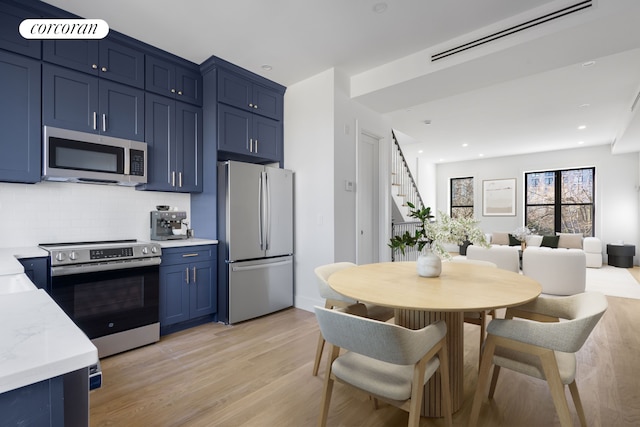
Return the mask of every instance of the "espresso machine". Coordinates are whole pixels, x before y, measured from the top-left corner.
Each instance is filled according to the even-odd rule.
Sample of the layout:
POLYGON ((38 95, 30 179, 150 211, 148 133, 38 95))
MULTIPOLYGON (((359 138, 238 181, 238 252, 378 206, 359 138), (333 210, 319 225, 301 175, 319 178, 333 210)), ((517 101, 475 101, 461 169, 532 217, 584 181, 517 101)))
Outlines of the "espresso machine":
POLYGON ((184 239, 188 238, 186 228, 183 228, 183 224, 187 217, 186 211, 177 211, 162 210, 158 211, 150 211, 150 240, 167 240, 184 239))

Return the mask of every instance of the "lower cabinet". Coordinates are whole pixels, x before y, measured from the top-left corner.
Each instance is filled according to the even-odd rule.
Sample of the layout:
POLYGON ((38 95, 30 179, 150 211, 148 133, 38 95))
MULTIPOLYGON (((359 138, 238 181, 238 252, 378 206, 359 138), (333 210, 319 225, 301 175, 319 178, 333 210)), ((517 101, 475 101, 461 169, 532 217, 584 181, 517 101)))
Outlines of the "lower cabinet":
POLYGON ((160 268, 160 319, 161 333, 165 334, 194 325, 210 321, 217 310, 217 282, 216 249, 215 245, 203 245, 174 248, 163 248, 162 262, 160 268))
POLYGON ((39 288, 48 290, 48 257, 37 257, 33 258, 23 258, 18 261, 23 265, 25 273, 32 282, 39 288))

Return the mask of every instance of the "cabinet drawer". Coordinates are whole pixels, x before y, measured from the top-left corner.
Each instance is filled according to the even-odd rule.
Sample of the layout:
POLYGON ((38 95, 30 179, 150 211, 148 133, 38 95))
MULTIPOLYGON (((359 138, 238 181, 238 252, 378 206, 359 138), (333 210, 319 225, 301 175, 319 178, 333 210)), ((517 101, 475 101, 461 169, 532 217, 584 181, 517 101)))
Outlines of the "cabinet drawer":
POLYGON ((173 265, 177 264, 198 262, 203 261, 214 261, 216 258, 216 245, 203 245, 201 246, 192 246, 176 248, 164 248, 162 251, 162 261, 161 266, 173 265))

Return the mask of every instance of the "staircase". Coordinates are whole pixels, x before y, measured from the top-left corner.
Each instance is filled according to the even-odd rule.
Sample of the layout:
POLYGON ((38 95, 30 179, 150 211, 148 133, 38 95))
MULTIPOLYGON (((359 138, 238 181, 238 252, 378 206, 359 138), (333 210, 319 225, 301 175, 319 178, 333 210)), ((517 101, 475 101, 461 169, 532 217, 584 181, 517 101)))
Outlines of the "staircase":
MULTIPOLYGON (((422 208, 424 204, 418 190, 417 185, 410 171, 395 134, 392 132, 393 139, 392 156, 392 183, 391 187, 392 195, 392 228, 391 232, 392 236, 401 235, 407 231, 413 234, 419 223, 409 216, 409 209, 407 202, 411 203, 417 208, 422 208)), ((417 259, 417 251, 413 248, 407 248, 404 256, 400 251, 392 252, 392 261, 408 261, 417 259)))

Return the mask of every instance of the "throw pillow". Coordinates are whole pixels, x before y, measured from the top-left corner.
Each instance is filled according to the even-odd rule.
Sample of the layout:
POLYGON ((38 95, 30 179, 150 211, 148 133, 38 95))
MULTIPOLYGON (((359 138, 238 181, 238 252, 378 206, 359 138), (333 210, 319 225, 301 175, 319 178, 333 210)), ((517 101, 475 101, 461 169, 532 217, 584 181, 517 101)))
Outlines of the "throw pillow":
POLYGON ((543 247, 558 248, 558 246, 559 236, 542 236, 542 241, 540 246, 543 247))
POLYGON ((508 233, 496 232, 495 231, 492 235, 491 244, 502 245, 508 245, 509 243, 508 233))
POLYGON ((509 246, 517 246, 521 245, 521 242, 511 234, 508 234, 509 246))
POLYGON ((583 238, 582 234, 566 233, 555 233, 559 236, 558 247, 563 248, 569 248, 582 249, 582 240, 583 238))

